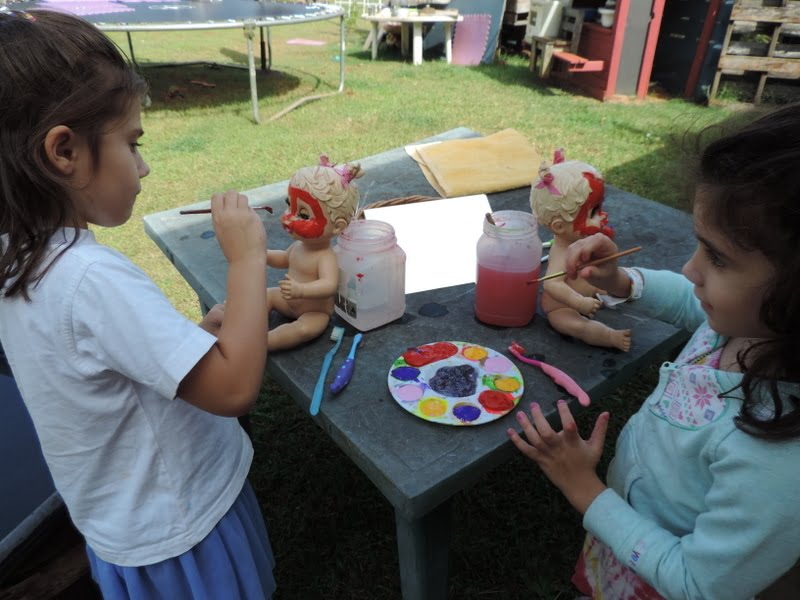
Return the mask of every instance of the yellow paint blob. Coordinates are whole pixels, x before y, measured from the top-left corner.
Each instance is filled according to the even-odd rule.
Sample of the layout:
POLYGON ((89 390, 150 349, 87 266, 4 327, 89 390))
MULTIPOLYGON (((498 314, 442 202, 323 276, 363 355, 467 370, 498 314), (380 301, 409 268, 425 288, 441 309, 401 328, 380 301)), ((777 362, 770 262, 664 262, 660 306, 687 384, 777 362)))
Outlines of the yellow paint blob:
POLYGON ((506 377, 497 378, 494 382, 494 387, 498 390, 506 392, 512 392, 517 391, 520 387, 520 383, 517 379, 513 378, 506 377))
POLYGON ((422 401, 417 405, 421 413, 429 417, 441 417, 447 412, 447 402, 440 398, 429 398, 422 401))
POLYGON ((463 354, 467 359, 475 361, 480 361, 488 356, 488 352, 482 347, 470 346, 463 349, 463 354))

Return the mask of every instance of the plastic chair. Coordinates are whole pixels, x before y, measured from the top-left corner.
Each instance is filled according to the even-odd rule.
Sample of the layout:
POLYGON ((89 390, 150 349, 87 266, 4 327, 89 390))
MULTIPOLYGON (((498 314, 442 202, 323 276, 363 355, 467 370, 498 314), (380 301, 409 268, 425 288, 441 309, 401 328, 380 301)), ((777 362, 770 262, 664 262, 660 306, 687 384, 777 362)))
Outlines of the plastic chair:
POLYGON ((480 64, 487 47, 492 15, 486 14, 465 14, 462 21, 456 23, 453 42, 452 64, 472 66, 480 64))

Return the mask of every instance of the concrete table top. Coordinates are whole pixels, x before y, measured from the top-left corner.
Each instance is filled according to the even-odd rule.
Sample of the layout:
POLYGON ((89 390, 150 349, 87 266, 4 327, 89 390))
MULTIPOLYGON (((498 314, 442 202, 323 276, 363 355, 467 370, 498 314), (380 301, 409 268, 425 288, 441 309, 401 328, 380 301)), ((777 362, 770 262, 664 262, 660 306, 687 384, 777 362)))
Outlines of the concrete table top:
MULTIPOLYGON (((519 428, 512 412, 495 421, 475 427, 453 427, 428 422, 409 413, 396 403, 388 391, 387 376, 393 361, 408 348, 431 342, 452 340, 479 343, 511 357, 526 380, 520 409, 536 400, 550 420, 556 417, 555 402, 564 395, 541 370, 515 360, 506 350, 513 340, 520 342, 528 352, 544 355, 545 361, 569 373, 596 402, 632 377, 641 367, 664 358, 688 338, 688 333, 637 313, 635 302, 616 310, 604 309, 597 318, 616 328, 633 328, 633 343, 629 353, 585 345, 556 333, 540 314, 525 328, 503 328, 484 325, 474 318, 474 283, 407 295, 407 312, 400 320, 366 333, 358 352, 354 375, 348 387, 333 400, 327 392, 316 421, 395 507, 403 598, 446 598, 449 506, 450 497, 517 453, 505 434, 508 427, 519 428)), ((607 185, 605 205, 621 248, 643 245, 643 251, 621 260, 626 265, 679 270, 695 248, 690 215, 607 185)), ((174 209, 145 216, 145 229, 197 293, 204 310, 224 300, 227 265, 215 239, 208 215, 182 216, 174 209)), ((358 183, 366 202, 413 195, 437 196, 414 161, 400 147, 359 161, 367 174, 358 183)), ((332 344, 327 333, 307 345, 268 356, 267 371, 306 410, 324 357, 332 344)), ((285 248, 291 241, 276 218, 284 210, 288 180, 246 192, 252 205, 273 205, 276 216, 263 215, 270 248, 285 248)), ((529 211, 529 187, 488 195, 493 211, 512 209, 529 211)), ((473 130, 457 128, 421 142, 479 136, 473 130)), ((270 268, 268 285, 276 285, 284 271, 270 268)), ((342 346, 347 349, 355 331, 349 327, 342 346)), ((334 368, 344 359, 346 351, 339 350, 334 368)), ((542 240, 552 237, 542 228, 542 240)), ((191 207, 208 207, 207 201, 191 207)), ((571 408, 580 408, 572 398, 571 408)))

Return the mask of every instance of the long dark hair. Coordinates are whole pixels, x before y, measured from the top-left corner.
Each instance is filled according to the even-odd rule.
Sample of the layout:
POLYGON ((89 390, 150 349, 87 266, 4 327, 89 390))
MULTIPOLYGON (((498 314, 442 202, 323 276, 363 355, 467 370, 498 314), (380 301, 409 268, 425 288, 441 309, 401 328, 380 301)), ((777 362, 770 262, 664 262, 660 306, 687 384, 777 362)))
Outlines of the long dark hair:
POLYGON ((147 92, 146 82, 133 69, 115 44, 91 24, 75 16, 53 11, 34 11, 23 13, 12 11, 0 14, 0 234, 7 235, 0 252, 0 287, 6 297, 21 296, 29 300, 28 289, 47 272, 40 267, 47 254, 48 241, 57 229, 73 223, 74 217, 65 187, 66 179, 50 165, 44 150, 44 141, 49 130, 58 125, 69 127, 88 142, 95 168, 99 163, 99 141, 105 128, 124 115, 134 102, 142 100, 147 92))
POLYGON ((743 127, 710 143, 702 153, 697 181, 710 191, 710 198, 703 200, 704 215, 735 244, 747 251, 758 250, 770 261, 775 270, 760 310, 760 319, 776 336, 751 346, 736 357, 743 372, 742 388, 744 403, 735 423, 739 428, 756 437, 778 440, 800 437, 800 400, 797 395, 798 385, 782 386, 778 382, 799 383, 800 376, 800 102, 762 115, 743 127))

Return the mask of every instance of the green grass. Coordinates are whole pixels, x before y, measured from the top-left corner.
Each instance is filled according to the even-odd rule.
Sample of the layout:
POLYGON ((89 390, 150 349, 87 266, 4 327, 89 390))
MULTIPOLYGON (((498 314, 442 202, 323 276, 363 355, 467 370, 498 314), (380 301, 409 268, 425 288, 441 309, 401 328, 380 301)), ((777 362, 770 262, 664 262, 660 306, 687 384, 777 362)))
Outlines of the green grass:
MULTIPOLYGON (((194 320, 200 317, 195 295, 144 232, 140 216, 208 198, 214 191, 235 188, 245 190, 288 178, 296 168, 314 163, 323 151, 339 162, 370 155, 462 125, 487 134, 511 127, 521 132, 548 158, 555 147, 564 146, 569 157, 593 162, 611 184, 673 206, 686 207, 685 142, 702 126, 725 120, 732 113, 723 107, 702 107, 672 98, 609 105, 536 82, 522 57, 509 57, 496 65, 467 68, 448 65, 436 57, 415 68, 391 50, 384 50, 376 62, 361 48, 368 29, 355 19, 348 26, 345 93, 305 105, 276 121, 258 126, 252 124, 247 71, 203 66, 150 68, 155 61, 192 60, 245 63, 245 41, 240 31, 134 34, 135 53, 152 88, 152 106, 144 113, 144 155, 152 167, 132 219, 125 226, 97 231, 101 241, 121 250, 147 271, 181 311, 194 320), (214 88, 198 86, 192 79, 216 84, 214 88)), ((393 510, 386 500, 282 390, 267 378, 253 417, 256 457, 251 476, 268 522, 277 559, 278 599, 392 599, 400 597, 393 510)), ((449 596, 456 599, 573 598, 569 577, 582 540, 581 520, 533 465, 517 457, 455 496, 449 596)), ((333 21, 272 29, 273 71, 258 76, 259 106, 264 121, 302 96, 333 91, 338 83, 338 27, 333 21), (299 37, 326 41, 324 47, 286 45, 286 39, 299 37)), ((615 434, 655 382, 651 369, 601 404, 612 411, 612 426, 602 470, 611 455, 615 434)), ((600 409, 594 407, 580 417, 585 431, 600 409)), ((125 49, 124 35, 114 36, 125 49)))

